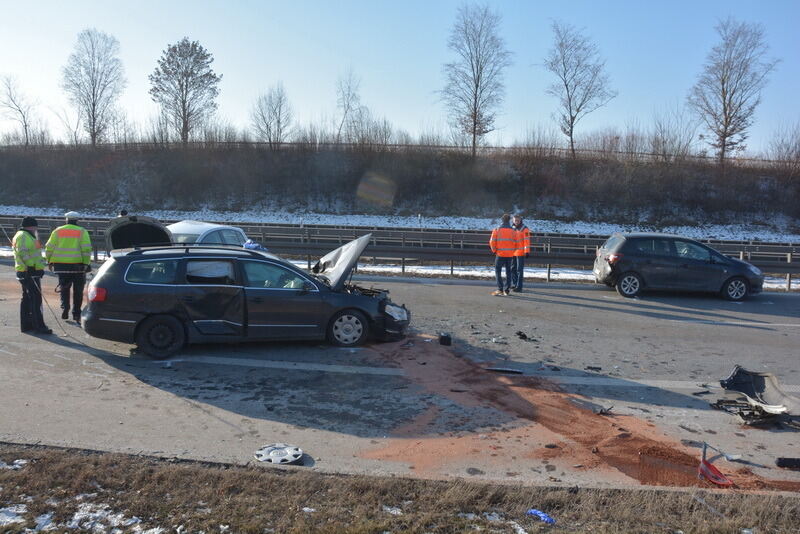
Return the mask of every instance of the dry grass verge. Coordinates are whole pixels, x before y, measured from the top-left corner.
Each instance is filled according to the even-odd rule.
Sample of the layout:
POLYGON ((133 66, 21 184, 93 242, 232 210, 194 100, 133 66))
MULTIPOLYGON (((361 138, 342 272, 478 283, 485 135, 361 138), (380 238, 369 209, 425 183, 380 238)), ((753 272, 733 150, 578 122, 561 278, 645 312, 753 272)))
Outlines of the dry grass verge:
POLYGON ((8 464, 20 458, 29 462, 17 470, 0 468, 0 532, 19 533, 36 526, 36 518, 48 513, 58 532, 111 532, 114 520, 123 532, 183 532, 290 533, 461 532, 481 529, 492 532, 541 532, 555 530, 604 533, 643 532, 729 533, 755 527, 759 533, 797 532, 800 521, 800 496, 729 492, 638 490, 610 490, 508 486, 462 481, 428 481, 389 477, 326 475, 299 468, 277 469, 261 465, 235 466, 165 460, 125 455, 0 443, 0 460, 8 464), (558 520, 556 526, 548 526, 524 515, 528 508, 539 508, 558 520), (26 507, 17 517, 21 522, 3 524, 3 511, 22 504, 26 507), (86 513, 106 508, 111 518, 86 513))

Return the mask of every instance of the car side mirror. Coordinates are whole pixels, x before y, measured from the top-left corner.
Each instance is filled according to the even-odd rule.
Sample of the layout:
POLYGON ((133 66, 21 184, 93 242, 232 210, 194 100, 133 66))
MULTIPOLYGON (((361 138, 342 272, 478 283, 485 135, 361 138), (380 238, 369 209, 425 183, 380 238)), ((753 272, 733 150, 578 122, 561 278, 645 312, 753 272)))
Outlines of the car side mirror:
POLYGON ((306 293, 314 290, 317 288, 310 282, 305 281, 307 282, 304 282, 301 288, 300 288, 302 293, 306 293))

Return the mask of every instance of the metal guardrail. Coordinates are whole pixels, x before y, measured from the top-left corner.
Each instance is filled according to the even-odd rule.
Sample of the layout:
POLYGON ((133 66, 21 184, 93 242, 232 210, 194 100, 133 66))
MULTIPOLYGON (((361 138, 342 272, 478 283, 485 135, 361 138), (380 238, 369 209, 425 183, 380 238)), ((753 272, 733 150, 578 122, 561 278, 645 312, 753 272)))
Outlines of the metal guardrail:
MULTIPOLYGON (((449 262, 452 275, 456 263, 484 264, 493 260, 488 247, 490 232, 469 230, 393 228, 362 226, 297 225, 266 223, 240 223, 220 222, 241 227, 247 235, 263 243, 274 253, 306 258, 310 261, 367 232, 373 233, 372 242, 363 255, 368 258, 399 261, 404 273, 407 262, 449 262)), ((532 233, 531 257, 526 263, 550 267, 554 265, 568 267, 591 268, 597 250, 608 236, 532 233)), ((701 240, 724 254, 750 262, 767 273, 786 275, 789 288, 792 275, 800 273, 800 262, 795 261, 800 244, 747 241, 701 240)), ((80 222, 91 234, 96 256, 98 251, 105 249, 105 229, 110 219, 96 218, 84 218, 80 222)), ((43 236, 64 222, 62 217, 37 217, 43 236)), ((0 216, 0 225, 11 235, 19 223, 21 216, 0 216)), ((162 221, 168 224, 176 221, 162 221)))

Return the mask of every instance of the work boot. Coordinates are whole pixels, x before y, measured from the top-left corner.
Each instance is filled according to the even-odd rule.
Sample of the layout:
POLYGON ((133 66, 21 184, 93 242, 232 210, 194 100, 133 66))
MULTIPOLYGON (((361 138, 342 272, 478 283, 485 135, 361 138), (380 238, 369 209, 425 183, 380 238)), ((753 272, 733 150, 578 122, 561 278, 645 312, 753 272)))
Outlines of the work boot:
POLYGON ((68 309, 64 309, 63 311, 62 309, 61 319, 66 320, 68 319, 69 315, 69 311, 68 309))
POLYGON ((504 296, 504 292, 501 290, 496 290, 492 292, 491 295, 496 296, 504 296))

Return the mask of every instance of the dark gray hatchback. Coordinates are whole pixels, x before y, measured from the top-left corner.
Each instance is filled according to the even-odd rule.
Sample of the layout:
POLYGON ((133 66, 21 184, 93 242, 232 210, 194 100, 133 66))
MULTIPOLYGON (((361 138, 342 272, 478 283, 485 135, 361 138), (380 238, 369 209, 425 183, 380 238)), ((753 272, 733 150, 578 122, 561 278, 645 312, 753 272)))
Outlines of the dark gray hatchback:
POLYGON ((185 343, 272 340, 328 339, 331 343, 342 346, 353 346, 363 343, 368 337, 397 338, 403 335, 410 321, 408 310, 391 302, 385 290, 362 287, 349 283, 349 275, 371 237, 366 235, 335 250, 321 259, 309 273, 272 254, 231 247, 156 247, 113 251, 89 285, 88 302, 82 316, 85 331, 95 337, 136 344, 146 353, 159 359, 175 354, 185 343))
POLYGON ((763 273, 756 267, 748 263, 728 257, 703 244, 688 238, 675 235, 652 233, 614 233, 597 251, 593 271, 596 281, 616 288, 619 294, 625 297, 635 297, 644 289, 715 292, 730 300, 739 301, 749 295, 761 292, 764 279, 763 273))

